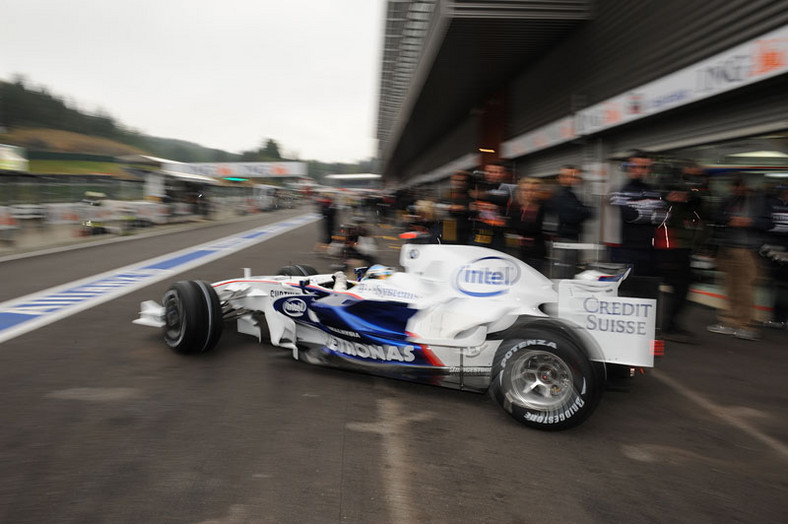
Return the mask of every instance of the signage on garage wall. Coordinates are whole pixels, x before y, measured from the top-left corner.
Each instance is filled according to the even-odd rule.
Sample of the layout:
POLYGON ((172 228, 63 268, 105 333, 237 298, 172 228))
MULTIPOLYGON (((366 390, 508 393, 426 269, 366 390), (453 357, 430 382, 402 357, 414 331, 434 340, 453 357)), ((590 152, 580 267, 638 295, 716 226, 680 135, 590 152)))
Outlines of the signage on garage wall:
POLYGON ((788 25, 693 65, 590 107, 507 141, 501 146, 504 158, 514 158, 640 119, 695 102, 788 72, 788 25))

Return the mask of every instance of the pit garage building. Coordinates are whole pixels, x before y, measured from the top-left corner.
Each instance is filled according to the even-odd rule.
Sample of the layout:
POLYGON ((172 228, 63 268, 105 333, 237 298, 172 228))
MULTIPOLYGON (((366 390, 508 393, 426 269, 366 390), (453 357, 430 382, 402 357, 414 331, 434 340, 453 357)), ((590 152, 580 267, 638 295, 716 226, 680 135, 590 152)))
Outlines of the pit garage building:
MULTIPOLYGON (((507 160, 516 176, 554 176, 563 163, 581 164, 586 174, 585 199, 602 203, 608 192, 624 183, 620 163, 632 149, 644 149, 669 157, 690 158, 710 167, 735 158, 760 176, 783 176, 788 170, 788 3, 784 0, 729 0, 721 3, 702 0, 519 0, 388 0, 381 72, 377 135, 384 182, 389 187, 442 183, 454 170, 474 168, 492 160, 507 160)), ((590 240, 616 242, 617 231, 609 219, 605 225, 603 219, 585 232, 590 240)))

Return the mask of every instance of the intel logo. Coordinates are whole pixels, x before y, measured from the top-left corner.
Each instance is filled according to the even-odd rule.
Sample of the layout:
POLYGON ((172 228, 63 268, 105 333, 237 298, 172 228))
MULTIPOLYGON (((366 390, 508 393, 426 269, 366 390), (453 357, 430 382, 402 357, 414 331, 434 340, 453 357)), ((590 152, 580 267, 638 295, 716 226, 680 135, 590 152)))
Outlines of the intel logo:
POLYGON ((518 281, 520 276, 520 270, 515 262, 499 257, 485 257, 463 265, 459 268, 453 281, 454 287, 460 292, 469 296, 478 297, 490 297, 508 293, 510 287, 518 281))
POLYGON ((282 307, 284 312, 288 315, 294 317, 302 316, 306 312, 307 308, 306 303, 302 300, 298 298, 293 298, 285 301, 282 307))

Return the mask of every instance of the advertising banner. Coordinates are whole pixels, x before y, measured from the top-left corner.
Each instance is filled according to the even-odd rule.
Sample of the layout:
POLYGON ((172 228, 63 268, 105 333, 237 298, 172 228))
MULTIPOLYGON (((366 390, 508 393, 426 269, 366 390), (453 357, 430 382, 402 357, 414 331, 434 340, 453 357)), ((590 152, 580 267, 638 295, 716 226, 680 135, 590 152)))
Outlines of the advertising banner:
POLYGON ((194 175, 216 178, 266 178, 307 176, 307 164, 303 162, 231 162, 227 163, 162 163, 162 170, 166 172, 194 175))
POLYGON ((514 158, 576 139, 581 136, 592 134, 695 102, 788 72, 788 25, 654 81, 602 102, 507 141, 502 145, 502 153, 505 158, 514 158))

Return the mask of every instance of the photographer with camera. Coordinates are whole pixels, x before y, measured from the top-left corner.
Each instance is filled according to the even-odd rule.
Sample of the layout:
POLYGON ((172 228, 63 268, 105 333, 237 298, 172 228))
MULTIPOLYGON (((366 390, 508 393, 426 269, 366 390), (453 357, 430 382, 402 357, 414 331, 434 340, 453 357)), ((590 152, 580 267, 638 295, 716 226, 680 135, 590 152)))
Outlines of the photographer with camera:
POLYGON ((511 183, 511 177, 503 163, 495 162, 485 166, 482 179, 476 178, 473 188, 468 192, 475 200, 470 208, 475 212, 473 237, 472 244, 503 251, 505 250, 506 212, 506 207, 514 197, 516 186, 511 183))
POLYGON ((471 208, 473 200, 470 195, 471 173, 464 171, 458 171, 452 174, 449 198, 445 203, 447 208, 447 216, 443 221, 443 242, 450 244, 460 244, 467 245, 471 241, 472 223, 472 218, 475 214, 471 208))
POLYGON ((663 219, 656 228, 654 234, 654 248, 656 268, 662 282, 670 286, 671 292, 665 299, 663 310, 662 334, 665 339, 683 343, 696 343, 695 337, 680 325, 679 319, 686 304, 692 280, 691 257, 693 249, 698 247, 704 236, 705 220, 703 209, 703 201, 708 195, 704 185, 700 182, 705 175, 704 171, 694 163, 683 165, 677 179, 673 179, 667 186, 663 198, 667 207, 663 219))

